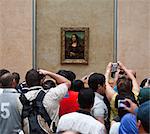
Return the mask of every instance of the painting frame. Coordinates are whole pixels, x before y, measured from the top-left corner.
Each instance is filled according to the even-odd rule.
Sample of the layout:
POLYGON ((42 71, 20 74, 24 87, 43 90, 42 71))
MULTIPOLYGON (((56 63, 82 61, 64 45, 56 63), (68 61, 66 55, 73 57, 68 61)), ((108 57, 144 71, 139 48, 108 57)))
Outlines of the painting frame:
POLYGON ((61 27, 61 64, 88 64, 89 42, 89 27, 61 27), (73 48, 71 50, 70 46, 73 47, 73 43, 72 42, 72 46, 68 43, 69 41, 67 40, 70 40, 70 42, 75 34, 77 36, 79 41, 78 41, 80 45, 77 46, 77 49, 73 48), (70 51, 72 50, 73 52, 70 51))

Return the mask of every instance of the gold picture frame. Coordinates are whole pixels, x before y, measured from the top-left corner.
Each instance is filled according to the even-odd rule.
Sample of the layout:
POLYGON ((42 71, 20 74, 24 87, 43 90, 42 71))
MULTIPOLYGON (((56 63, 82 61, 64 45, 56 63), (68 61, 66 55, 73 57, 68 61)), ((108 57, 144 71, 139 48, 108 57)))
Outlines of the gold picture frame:
POLYGON ((87 27, 62 27, 61 30, 61 63, 64 64, 88 64, 88 56, 89 40, 89 28, 87 27))

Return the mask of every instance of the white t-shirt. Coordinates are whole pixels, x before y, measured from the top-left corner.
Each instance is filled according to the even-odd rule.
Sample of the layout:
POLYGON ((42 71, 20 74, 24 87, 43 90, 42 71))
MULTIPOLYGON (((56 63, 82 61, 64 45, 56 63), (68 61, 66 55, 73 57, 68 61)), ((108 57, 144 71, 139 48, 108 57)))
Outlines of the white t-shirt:
POLYGON ((61 131, 70 130, 79 132, 83 134, 105 134, 105 129, 104 125, 91 116, 89 115, 84 114, 76 112, 72 112, 74 113, 70 113, 62 116, 59 121, 57 129, 57 132, 61 131))
POLYGON ((95 93, 95 98, 94 105, 91 110, 91 114, 96 118, 99 117, 103 117, 105 121, 108 117, 108 110, 106 105, 103 100, 104 97, 96 92, 95 93))

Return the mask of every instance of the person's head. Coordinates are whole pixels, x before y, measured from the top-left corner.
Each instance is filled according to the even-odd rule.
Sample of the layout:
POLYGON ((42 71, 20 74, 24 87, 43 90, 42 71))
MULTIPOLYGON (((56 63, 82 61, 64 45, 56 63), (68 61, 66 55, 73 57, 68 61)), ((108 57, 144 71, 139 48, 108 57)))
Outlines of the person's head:
POLYGON ((5 74, 8 73, 9 73, 11 72, 6 69, 0 69, 0 77, 5 74))
POLYGON ((146 79, 142 80, 141 84, 140 82, 140 86, 142 89, 145 85, 145 83, 146 83, 148 78, 144 78, 146 79))
POLYGON ((72 83, 76 78, 76 76, 74 72, 69 70, 68 72, 67 70, 68 80, 70 80, 72 83))
POLYGON ((72 42, 77 42, 78 41, 78 37, 77 34, 72 34, 72 37, 71 35, 72 42))
MULTIPOLYGON (((128 76, 123 69, 122 69, 118 66, 120 70, 119 72, 119 76, 118 77, 120 78, 124 76, 128 79, 129 77, 128 76)), ((133 74, 136 79, 136 71, 129 69, 131 70, 127 70, 129 71, 133 74)))
POLYGON ((84 84, 83 81, 79 80, 74 80, 72 83, 71 89, 72 89, 77 92, 78 92, 82 89, 84 88, 84 84))
POLYGON ((56 85, 54 81, 50 80, 46 80, 45 82, 44 80, 42 87, 43 85, 43 88, 47 90, 51 88, 56 87, 56 85))
POLYGON ((139 130, 139 134, 144 134, 142 133, 146 134, 144 133, 150 133, 150 100, 148 101, 147 101, 140 105, 138 109, 137 116, 137 125, 139 130))
POLYGON ((19 83, 20 79, 20 77, 19 73, 15 72, 12 73, 12 74, 15 85, 14 84, 15 88, 19 83))
POLYGON ((95 92, 98 92, 103 95, 105 94, 105 88, 106 90, 105 81, 105 76, 102 74, 98 73, 94 73, 92 74, 91 74, 88 80, 88 84, 90 88, 93 88, 91 89, 95 92))
MULTIPOLYGON (((0 69, 0 79, 1 77, 1 76, 7 73, 11 73, 6 69, 0 69)), ((1 86, 1 81, 0 83, 0 88, 1 86)))
POLYGON ((79 107, 83 109, 89 109, 89 110, 93 107, 94 103, 95 94, 94 93, 92 89, 90 88, 85 88, 81 89, 78 95, 78 99, 79 107))
POLYGON ((111 78, 110 80, 109 78, 109 83, 112 88, 116 87, 115 86, 115 80, 111 78))
POLYGON ((74 72, 72 71, 62 70, 60 70, 56 73, 66 78, 71 81, 71 82, 75 80, 76 76, 74 72))
POLYGON ((131 80, 126 78, 127 77, 122 77, 117 80, 117 85, 118 93, 119 95, 123 95, 127 93, 131 93, 132 91, 132 81, 131 80))
POLYGON ((0 77, 0 79, 1 87, 4 88, 12 88, 13 86, 13 77, 11 73, 6 73, 4 74, 0 77))
POLYGON ((150 100, 150 88, 144 88, 140 89, 140 91, 138 97, 138 101, 140 105, 145 102, 149 100, 150 100))
POLYGON ((32 69, 27 72, 25 77, 26 83, 28 86, 29 87, 36 86, 40 86, 42 84, 41 81, 43 79, 44 75, 40 74, 37 70, 33 69, 32 69))
POLYGON ((144 88, 150 88, 150 78, 147 78, 147 80, 145 84, 144 88))

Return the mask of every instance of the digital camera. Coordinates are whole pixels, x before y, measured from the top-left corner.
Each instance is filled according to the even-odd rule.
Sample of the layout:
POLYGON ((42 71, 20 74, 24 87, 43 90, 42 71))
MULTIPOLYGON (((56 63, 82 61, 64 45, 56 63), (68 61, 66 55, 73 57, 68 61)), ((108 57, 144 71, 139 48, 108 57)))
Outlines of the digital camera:
POLYGON ((119 63, 112 63, 111 70, 111 72, 117 72, 118 64, 119 63))
POLYGON ((116 71, 117 73, 118 64, 119 63, 112 63, 111 70, 111 77, 114 78, 115 76, 116 71))
POLYGON ((130 103, 128 101, 124 100, 118 100, 118 108, 130 107, 130 103))

